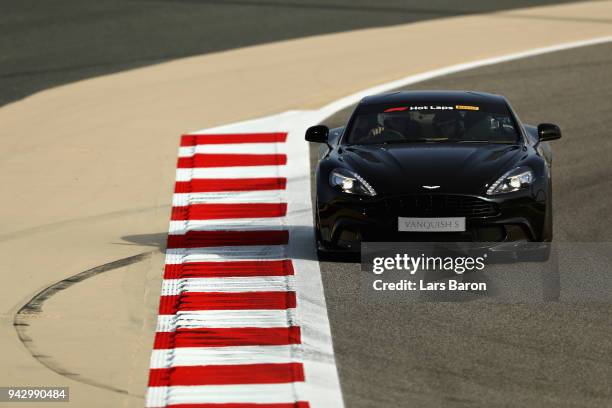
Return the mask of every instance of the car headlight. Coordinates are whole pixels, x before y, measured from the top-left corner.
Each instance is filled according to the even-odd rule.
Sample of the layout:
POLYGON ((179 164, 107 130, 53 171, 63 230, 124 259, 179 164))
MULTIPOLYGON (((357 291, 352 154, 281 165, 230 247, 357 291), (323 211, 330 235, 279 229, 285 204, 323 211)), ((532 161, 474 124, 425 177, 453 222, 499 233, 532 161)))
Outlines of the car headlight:
POLYGON ((343 192, 351 194, 371 196, 376 196, 376 192, 370 184, 366 182, 363 178, 356 173, 346 169, 335 169, 330 174, 329 181, 331 186, 339 189, 343 192))
POLYGON ((491 185, 487 191, 488 195, 500 194, 514 192, 530 186, 534 182, 535 178, 532 170, 527 167, 518 167, 509 171, 500 177, 496 182, 491 185))

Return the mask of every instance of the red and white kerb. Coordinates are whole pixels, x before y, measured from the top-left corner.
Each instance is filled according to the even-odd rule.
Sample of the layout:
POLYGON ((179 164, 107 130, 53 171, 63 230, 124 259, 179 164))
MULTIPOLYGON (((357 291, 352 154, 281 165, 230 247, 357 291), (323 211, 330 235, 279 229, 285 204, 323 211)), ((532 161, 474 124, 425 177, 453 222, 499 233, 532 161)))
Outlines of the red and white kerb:
POLYGON ((286 226, 287 204, 284 194, 287 182, 284 170, 287 164, 286 133, 256 133, 252 134, 193 134, 182 136, 178 162, 177 177, 169 232, 157 330, 151 362, 147 407, 202 408, 306 408, 310 405, 298 397, 297 386, 305 381, 304 365, 300 358, 301 329, 296 319, 297 302, 293 262, 285 256, 290 234, 286 226))

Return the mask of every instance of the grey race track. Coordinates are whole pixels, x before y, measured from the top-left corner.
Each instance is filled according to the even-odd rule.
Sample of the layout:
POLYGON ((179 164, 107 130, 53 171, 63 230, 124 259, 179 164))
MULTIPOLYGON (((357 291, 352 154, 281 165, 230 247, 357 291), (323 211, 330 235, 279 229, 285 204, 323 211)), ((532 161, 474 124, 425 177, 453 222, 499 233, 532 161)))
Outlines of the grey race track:
MULTIPOLYGON (((322 262, 321 266, 336 356, 344 396, 348 408, 365 407, 597 407, 612 406, 612 309, 609 304, 577 304, 555 303, 529 305, 476 303, 364 303, 359 294, 359 264, 322 262)), ((548 121, 560 124, 565 137, 553 146, 554 155, 553 174, 554 183, 555 239, 568 242, 612 241, 612 213, 609 206, 612 193, 612 136, 610 123, 612 113, 612 43, 560 52, 468 71, 421 83, 406 89, 470 89, 504 94, 509 98, 524 122, 532 124, 548 121)), ((341 125, 346 119, 350 109, 338 113, 325 122, 331 125, 341 125)))
POLYGON ((432 0, 425 2, 414 0, 112 0, 0 0, 0 105, 20 99, 40 90, 82 79, 157 63, 178 58, 280 40, 368 27, 383 26, 451 16, 567 2, 572 0, 472 0, 468 2, 445 0, 432 0))

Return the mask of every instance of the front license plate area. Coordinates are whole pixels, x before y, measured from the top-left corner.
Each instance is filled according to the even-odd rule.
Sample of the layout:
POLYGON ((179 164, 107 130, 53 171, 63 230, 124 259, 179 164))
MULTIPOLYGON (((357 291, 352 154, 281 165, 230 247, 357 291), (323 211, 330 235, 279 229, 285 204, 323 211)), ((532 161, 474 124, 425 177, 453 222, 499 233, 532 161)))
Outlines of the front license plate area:
POLYGON ((420 218, 408 217, 398 217, 398 231, 403 232, 464 232, 466 229, 466 224, 465 217, 446 217, 426 218, 418 217, 420 218))

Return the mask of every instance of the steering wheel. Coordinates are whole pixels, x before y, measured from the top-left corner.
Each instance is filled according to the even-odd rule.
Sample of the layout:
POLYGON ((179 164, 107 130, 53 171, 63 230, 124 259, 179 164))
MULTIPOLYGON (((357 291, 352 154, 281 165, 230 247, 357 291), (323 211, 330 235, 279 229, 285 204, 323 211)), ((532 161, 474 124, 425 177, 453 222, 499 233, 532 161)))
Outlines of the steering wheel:
POLYGON ((398 131, 391 129, 385 128, 379 135, 379 136, 387 141, 404 140, 405 140, 405 136, 401 133, 398 131))

